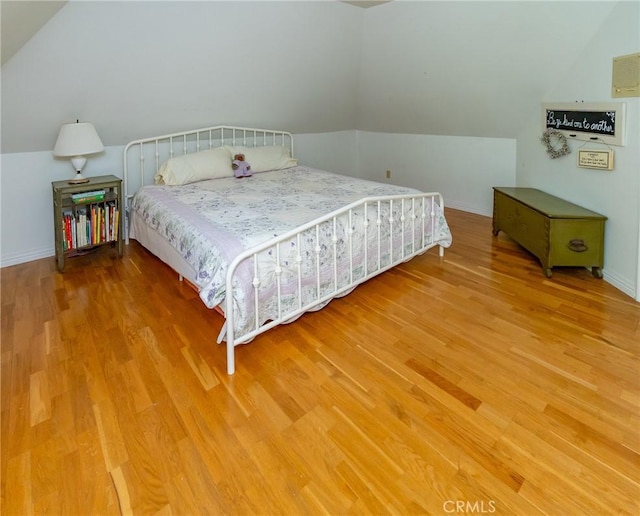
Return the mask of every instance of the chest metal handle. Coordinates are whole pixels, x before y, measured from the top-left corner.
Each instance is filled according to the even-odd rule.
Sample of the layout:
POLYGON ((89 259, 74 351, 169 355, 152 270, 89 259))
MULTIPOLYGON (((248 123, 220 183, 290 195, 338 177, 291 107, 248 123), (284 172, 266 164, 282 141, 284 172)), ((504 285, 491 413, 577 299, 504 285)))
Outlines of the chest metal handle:
POLYGON ((588 246, 584 243, 584 240, 580 239, 573 239, 569 241, 568 247, 571 251, 578 252, 584 252, 588 250, 588 246))

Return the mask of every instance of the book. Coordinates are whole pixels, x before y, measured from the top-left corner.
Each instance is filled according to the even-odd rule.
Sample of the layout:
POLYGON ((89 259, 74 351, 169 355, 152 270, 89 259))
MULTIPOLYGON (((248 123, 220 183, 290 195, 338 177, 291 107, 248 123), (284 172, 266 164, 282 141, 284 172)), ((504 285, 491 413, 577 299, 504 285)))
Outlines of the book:
POLYGON ((99 195, 103 195, 107 192, 103 189, 99 189, 101 190, 88 191, 80 192, 73 194, 72 193, 72 198, 80 198, 94 196, 99 195))
POLYGON ((74 239, 74 227, 75 225, 72 213, 68 211, 63 213, 62 228, 63 245, 63 249, 68 250, 72 249, 76 247, 74 239))
POLYGON ((97 190, 93 191, 76 193, 71 196, 73 203, 84 203, 95 202, 104 200, 105 194, 105 190, 97 190))
POLYGON ((104 195, 96 195, 96 196, 77 198, 79 199, 73 199, 73 203, 76 204, 86 204, 95 202, 99 202, 104 200, 104 195))
POLYGON ((119 229, 119 211, 117 201, 113 200, 90 202, 83 205, 62 211, 62 244, 63 252, 79 248, 103 244, 109 242, 117 241, 119 229))
POLYGON ((114 223, 114 227, 113 240, 117 240, 118 239, 119 219, 119 210, 115 209, 114 223))
POLYGON ((87 238, 87 224, 86 209, 82 208, 77 210, 76 214, 77 224, 77 243, 78 247, 82 247, 88 245, 87 238))

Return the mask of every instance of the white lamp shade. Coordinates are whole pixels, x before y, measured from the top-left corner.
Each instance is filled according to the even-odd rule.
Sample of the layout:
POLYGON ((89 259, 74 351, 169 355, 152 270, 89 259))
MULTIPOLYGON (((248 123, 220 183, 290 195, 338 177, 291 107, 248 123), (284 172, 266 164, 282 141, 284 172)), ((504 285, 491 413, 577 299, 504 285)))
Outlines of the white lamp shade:
POLYGON ((68 124, 64 124, 61 128, 52 154, 57 157, 71 157, 82 156, 102 152, 104 147, 92 123, 72 123, 68 124))

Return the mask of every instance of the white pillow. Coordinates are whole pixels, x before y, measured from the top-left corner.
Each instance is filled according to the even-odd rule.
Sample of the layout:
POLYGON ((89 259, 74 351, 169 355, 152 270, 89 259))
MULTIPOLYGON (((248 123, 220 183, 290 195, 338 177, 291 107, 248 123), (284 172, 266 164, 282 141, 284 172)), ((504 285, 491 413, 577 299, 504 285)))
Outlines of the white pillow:
POLYGON ((209 179, 233 176, 231 155, 228 149, 224 147, 217 148, 179 156, 169 159, 161 165, 155 176, 155 183, 169 185, 181 185, 209 179))
POLYGON ((245 154, 245 160, 251 167, 251 172, 262 172, 272 170, 276 170, 296 166, 298 163, 297 159, 291 157, 291 153, 289 149, 283 146, 269 146, 257 147, 235 146, 225 146, 229 151, 232 158, 237 154, 245 154))

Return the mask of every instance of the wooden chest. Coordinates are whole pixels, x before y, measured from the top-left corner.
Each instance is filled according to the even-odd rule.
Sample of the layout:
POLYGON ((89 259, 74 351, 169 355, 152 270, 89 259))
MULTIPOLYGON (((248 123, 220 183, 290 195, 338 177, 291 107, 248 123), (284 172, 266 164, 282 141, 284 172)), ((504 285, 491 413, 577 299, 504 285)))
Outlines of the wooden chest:
POLYGON ((551 277, 553 266, 579 266, 590 267, 594 277, 602 279, 602 272, 604 252, 604 230, 606 217, 534 188, 494 187, 493 224, 494 237, 502 230, 511 238, 538 258, 547 277, 551 277))

